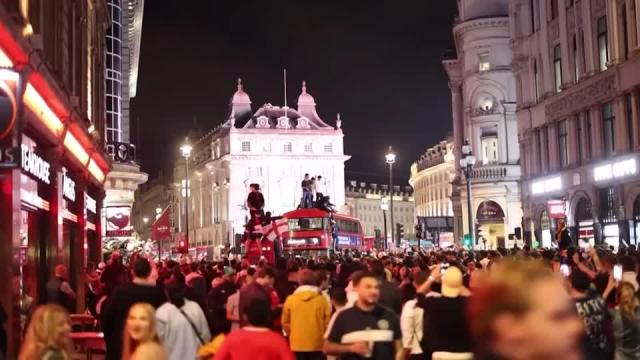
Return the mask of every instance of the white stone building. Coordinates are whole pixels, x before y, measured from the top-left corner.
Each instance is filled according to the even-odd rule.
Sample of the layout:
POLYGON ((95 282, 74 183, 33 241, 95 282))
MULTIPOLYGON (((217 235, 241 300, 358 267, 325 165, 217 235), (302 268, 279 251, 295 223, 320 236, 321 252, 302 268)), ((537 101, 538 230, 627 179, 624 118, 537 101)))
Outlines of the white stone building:
POLYGON ((518 107, 517 112, 522 154, 524 222, 526 233, 546 247, 551 243, 558 218, 566 218, 574 241, 580 239, 580 244, 605 242, 617 247, 619 239, 635 245, 640 237, 640 179, 638 175, 640 140, 639 98, 640 76, 640 0, 578 0, 566 1, 510 0, 511 34, 513 39, 514 61, 517 83, 518 107))
MULTIPOLYGON (((245 203, 251 182, 259 184, 266 201, 265 210, 277 215, 293 210, 299 205, 302 194, 301 182, 305 174, 315 177, 322 176, 327 190, 325 194, 331 197, 331 201, 339 208, 345 204, 344 173, 344 163, 351 157, 344 155, 342 124, 339 115, 334 128, 324 122, 317 113, 315 99, 307 92, 305 82, 297 103, 297 109, 266 104, 253 112, 249 95, 245 92, 239 79, 237 90, 232 99, 229 113, 221 125, 193 143, 193 154, 190 159, 189 248, 195 247, 211 249, 207 256, 219 254, 220 247, 228 243, 234 247, 236 235, 243 233, 248 214, 245 203)), ((183 196, 178 196, 177 229, 181 232, 185 232, 184 191, 180 191, 183 196)), ((184 159, 177 159, 173 181, 179 189, 184 182, 184 159)))
MULTIPOLYGON (((413 189, 413 196, 415 203, 415 212, 417 217, 452 217, 457 220, 454 216, 451 198, 452 190, 452 183, 455 178, 456 172, 453 139, 449 138, 430 148, 415 162, 411 166, 411 176, 409 182, 413 189)), ((457 233, 460 227, 454 224, 454 238, 458 239, 461 235, 457 233)))
POLYGON ((467 212, 467 196, 464 176, 459 171, 454 183, 452 196, 453 212, 462 228, 457 234, 469 233, 467 218, 471 215, 474 222, 479 225, 488 247, 494 248, 499 245, 512 246, 507 237, 521 226, 522 214, 519 185, 520 173, 520 149, 518 143, 518 128, 516 116, 516 82, 511 66, 512 59, 508 0, 459 0, 458 5, 459 14, 454 26, 455 52, 445 56, 443 63, 449 78, 452 97, 454 148, 455 159, 461 159, 461 146, 468 140, 478 161, 474 170, 471 189, 472 215, 467 212))
MULTIPOLYGON (((346 186, 346 203, 349 215, 356 217, 360 220, 365 236, 375 236, 376 230, 380 230, 384 234, 385 222, 384 224, 385 215, 382 210, 382 206, 383 198, 389 205, 389 189, 388 185, 369 184, 351 180, 346 186)), ((405 240, 414 238, 415 210, 415 206, 412 188, 407 186, 403 189, 399 186, 394 186, 393 192, 394 208, 394 224, 403 224, 404 228, 405 240)), ((391 240, 391 219, 390 211, 386 211, 387 240, 391 240)))

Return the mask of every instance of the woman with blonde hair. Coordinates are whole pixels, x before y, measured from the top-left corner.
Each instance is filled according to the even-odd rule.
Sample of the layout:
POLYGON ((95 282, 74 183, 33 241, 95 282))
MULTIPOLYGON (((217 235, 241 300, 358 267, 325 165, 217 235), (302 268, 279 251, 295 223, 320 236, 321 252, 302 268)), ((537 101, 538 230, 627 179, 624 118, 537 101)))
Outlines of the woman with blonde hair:
POLYGON ((159 342, 156 332, 155 315, 155 311, 154 307, 146 303, 136 303, 130 309, 125 324, 122 360, 143 360, 147 359, 162 360, 167 360, 167 355, 163 347, 159 342))
POLYGON ((62 306, 55 304, 46 304, 38 307, 34 312, 30 323, 26 332, 26 336, 18 358, 20 360, 64 360, 71 359, 72 353, 72 346, 69 336, 71 329, 69 318, 67 312, 62 306))
POLYGON ((627 282, 622 282, 619 286, 617 292, 617 306, 611 312, 612 317, 615 343, 615 360, 640 359, 640 301, 632 284, 627 282))

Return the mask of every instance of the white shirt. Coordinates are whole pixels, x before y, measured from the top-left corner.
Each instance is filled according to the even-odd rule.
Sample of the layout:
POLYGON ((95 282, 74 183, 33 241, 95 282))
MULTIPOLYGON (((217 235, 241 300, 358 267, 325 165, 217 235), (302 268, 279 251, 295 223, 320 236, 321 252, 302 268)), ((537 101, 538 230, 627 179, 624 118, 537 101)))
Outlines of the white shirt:
MULTIPOLYGON (((169 302, 166 302, 156 310, 156 328, 158 336, 165 347, 167 351, 169 360, 180 360, 197 359, 197 352, 200 346, 202 345, 189 321, 180 311, 176 306, 169 302)), ((181 308, 191 320, 205 343, 209 342, 211 337, 205 315, 199 305, 195 302, 185 299, 185 304, 181 308)))
POLYGON ((325 180, 316 180, 315 185, 315 191, 324 195, 324 196, 328 195, 326 193, 326 187, 324 181, 325 180))
POLYGON ((402 309, 400 321, 402 333, 402 341, 404 349, 411 349, 411 355, 423 353, 420 343, 423 335, 423 309, 417 306, 417 300, 413 299, 406 302, 402 309))

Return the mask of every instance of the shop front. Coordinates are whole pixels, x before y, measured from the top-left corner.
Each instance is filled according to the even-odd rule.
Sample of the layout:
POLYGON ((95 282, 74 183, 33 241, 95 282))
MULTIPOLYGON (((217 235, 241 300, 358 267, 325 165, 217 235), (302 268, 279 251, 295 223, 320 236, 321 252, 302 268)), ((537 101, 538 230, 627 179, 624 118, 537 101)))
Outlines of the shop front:
POLYGON ((13 65, 29 63, 28 56, 17 43, 11 41, 0 29, 0 67, 0 102, 0 201, 0 257, 11 261, 9 266, 0 267, 0 278, 8 280, 0 283, 0 302, 9 317, 5 327, 9 336, 9 354, 13 354, 23 340, 24 330, 35 307, 48 301, 47 284, 56 266, 64 265, 68 271, 70 284, 77 294, 77 300, 65 305, 72 314, 84 309, 84 275, 88 260, 100 258, 95 249, 100 249, 99 218, 104 179, 109 167, 100 150, 96 148, 82 124, 45 76, 34 70, 27 72, 13 65))
POLYGON ((505 247, 505 214, 501 206, 497 202, 490 200, 485 200, 479 206, 476 213, 477 229, 477 238, 478 244, 484 246, 485 249, 496 249, 499 247, 505 247))

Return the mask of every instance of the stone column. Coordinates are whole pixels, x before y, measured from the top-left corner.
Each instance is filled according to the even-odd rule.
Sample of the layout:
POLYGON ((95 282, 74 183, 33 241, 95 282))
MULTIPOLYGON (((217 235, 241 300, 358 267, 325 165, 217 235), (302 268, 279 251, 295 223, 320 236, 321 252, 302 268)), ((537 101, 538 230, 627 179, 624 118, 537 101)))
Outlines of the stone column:
POLYGON ((590 76, 596 74, 598 67, 598 58, 596 53, 597 49, 595 42, 594 26, 592 22, 592 6, 591 1, 581 1, 582 9, 582 17, 583 41, 585 60, 584 58, 585 68, 585 75, 590 76))
POLYGON ((580 120, 577 115, 571 115, 566 121, 567 136, 568 154, 568 163, 572 166, 580 164, 581 161, 579 151, 580 142, 583 138, 580 133, 578 135, 579 130, 578 123, 580 120))
POLYGON ((76 232, 74 240, 68 245, 74 248, 73 252, 76 256, 69 259, 69 270, 75 272, 71 276, 75 278, 76 307, 76 313, 82 313, 85 308, 86 278, 84 275, 86 273, 87 257, 87 247, 84 245, 87 244, 86 229, 85 193, 86 185, 86 181, 82 172, 74 172, 72 176, 75 182, 75 188, 76 198, 73 204, 75 208, 78 221, 75 225, 76 232))
POLYGON ((456 81, 449 82, 452 96, 452 114, 453 122, 454 144, 454 156, 456 163, 461 157, 461 148, 464 142, 464 121, 463 110, 462 87, 460 82, 456 81))
POLYGON ((21 216, 20 187, 21 169, 1 169, 0 174, 0 230, 0 258, 4 260, 0 261, 0 279, 4 279, 0 283, 0 301, 6 313, 8 321, 5 325, 9 357, 15 356, 19 350, 21 332, 18 307, 13 305, 19 303, 20 295, 12 280, 14 274, 20 273, 20 259, 26 260, 26 251, 16 259, 14 255, 19 252, 21 216))
POLYGON ((573 74, 576 72, 571 71, 570 63, 570 53, 569 48, 570 44, 568 34, 568 28, 567 11, 566 7, 561 1, 558 7, 559 15, 560 44, 561 46, 561 65, 563 77, 562 80, 563 89, 571 84, 571 83, 576 81, 573 74))
POLYGON ((621 62, 623 58, 621 46, 621 31, 618 7, 619 3, 619 0, 606 0, 607 7, 606 10, 608 33, 608 38, 610 53, 610 57, 609 61, 611 65, 615 65, 621 62))
POLYGON ((628 129, 626 116, 627 118, 625 99, 624 95, 623 97, 619 97, 613 100, 613 109, 615 116, 614 127, 615 153, 618 154, 626 152, 630 150, 629 137, 628 131, 632 129, 628 129))
MULTIPOLYGON (((640 50, 640 0, 632 0, 635 1, 635 20, 634 18, 636 32, 635 35, 636 41, 634 46, 634 50, 636 51, 640 50)), ((629 10, 632 7, 628 7, 629 10)))
POLYGON ((600 106, 596 106, 591 108, 590 109, 590 124, 585 124, 585 126, 590 126, 591 132, 591 140, 592 150, 591 148, 592 159, 601 159, 604 155, 603 131, 602 126, 602 112, 600 106))
MULTIPOLYGON (((628 131, 632 131, 633 135, 632 137, 633 141, 630 145, 630 150, 633 151, 637 150, 640 143, 640 129, 639 106, 639 94, 637 90, 633 90, 630 94, 631 98, 632 118, 632 128, 628 131)), ((637 9, 639 13, 640 13, 640 9, 637 9)))
MULTIPOLYGON (((627 32, 628 48, 631 53, 638 45, 638 36, 637 31, 633 31, 636 29, 638 24, 636 20, 636 17, 639 9, 636 7, 634 3, 637 0, 624 0, 626 5, 626 20, 627 26, 629 30, 625 29, 623 30, 627 32), (633 10, 631 9, 635 9, 635 15, 633 10)), ((627 54, 624 54, 626 58, 627 54)))
POLYGON ((558 170, 560 166, 559 155, 558 129, 558 128, 558 122, 551 124, 547 127, 547 132, 548 140, 547 140, 549 156, 549 170, 554 171, 558 170))
MULTIPOLYGON (((542 64, 542 89, 539 89, 542 91, 543 97, 545 97, 555 92, 555 85, 553 77, 553 68, 552 68, 550 51, 547 41, 539 41, 539 52, 543 55, 541 56, 542 64)), ((540 37, 542 39, 548 39, 548 8, 549 1, 536 1, 539 5, 540 37)))

